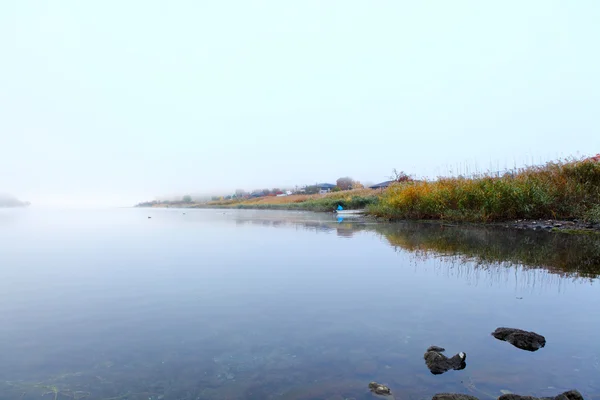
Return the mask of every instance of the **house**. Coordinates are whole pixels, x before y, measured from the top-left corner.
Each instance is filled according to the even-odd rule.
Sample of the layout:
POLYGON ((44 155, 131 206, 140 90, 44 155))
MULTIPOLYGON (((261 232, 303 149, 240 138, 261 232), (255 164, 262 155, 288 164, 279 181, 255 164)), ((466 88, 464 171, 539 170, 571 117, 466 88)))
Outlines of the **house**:
POLYGON ((382 189, 382 190, 389 187, 391 185, 397 182, 394 180, 390 180, 392 181, 387 181, 368 187, 371 189, 382 189))
POLYGON ((323 194, 331 192, 332 189, 336 187, 336 185, 327 183, 316 184, 317 188, 318 187, 320 195, 321 194, 323 194))

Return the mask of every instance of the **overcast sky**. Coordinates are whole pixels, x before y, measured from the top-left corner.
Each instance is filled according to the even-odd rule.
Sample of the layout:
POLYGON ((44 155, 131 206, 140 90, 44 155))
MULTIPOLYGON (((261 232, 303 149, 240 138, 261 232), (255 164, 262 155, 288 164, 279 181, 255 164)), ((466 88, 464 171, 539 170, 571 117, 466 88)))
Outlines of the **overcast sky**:
POLYGON ((423 178, 463 169, 486 170, 600 152, 600 2, 596 1, 300 1, 31 1, 0 1, 0 190, 37 204, 129 204, 163 195, 288 186, 317 182, 333 182, 341 175, 372 182, 385 181, 394 167, 423 178))

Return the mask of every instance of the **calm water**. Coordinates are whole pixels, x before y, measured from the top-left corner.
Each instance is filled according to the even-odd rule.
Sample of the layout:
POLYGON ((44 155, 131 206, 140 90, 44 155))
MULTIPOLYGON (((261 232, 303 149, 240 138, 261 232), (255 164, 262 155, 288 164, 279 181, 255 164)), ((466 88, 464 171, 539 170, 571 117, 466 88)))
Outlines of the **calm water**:
POLYGON ((327 214, 245 211, 121 209, 88 211, 54 211, 30 209, 0 211, 0 399, 331 399, 370 399, 367 385, 372 379, 390 385, 397 399, 424 399, 443 391, 470 393, 482 399, 498 397, 502 390, 548 397, 575 387, 587 398, 600 398, 599 291, 600 240, 589 237, 417 224, 375 224, 353 219, 339 221, 327 214), (546 336, 547 346, 533 354, 494 339, 490 334, 499 325, 537 331, 546 336), (467 369, 433 376, 424 365, 423 352, 433 344, 447 348, 448 357, 462 350, 467 354, 467 369))

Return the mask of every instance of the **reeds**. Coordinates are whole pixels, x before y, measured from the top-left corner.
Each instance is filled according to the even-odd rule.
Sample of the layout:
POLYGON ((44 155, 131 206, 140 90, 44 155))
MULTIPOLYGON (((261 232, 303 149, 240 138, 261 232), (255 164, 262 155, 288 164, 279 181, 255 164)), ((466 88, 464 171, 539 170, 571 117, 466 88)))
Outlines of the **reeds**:
POLYGON ((600 219, 600 163, 592 160, 571 160, 548 163, 540 167, 528 167, 511 174, 506 174, 500 177, 485 175, 475 178, 440 178, 434 181, 407 182, 395 184, 385 191, 379 202, 370 206, 368 211, 377 216, 392 219, 437 219, 461 221, 484 222, 518 219, 559 219, 578 218, 590 220, 600 219))

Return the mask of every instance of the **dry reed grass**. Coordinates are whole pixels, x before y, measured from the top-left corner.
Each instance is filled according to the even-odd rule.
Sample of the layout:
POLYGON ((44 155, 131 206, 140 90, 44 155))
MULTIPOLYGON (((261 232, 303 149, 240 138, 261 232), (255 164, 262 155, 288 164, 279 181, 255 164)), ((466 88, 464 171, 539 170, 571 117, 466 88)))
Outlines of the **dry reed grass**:
POLYGON ((600 163, 592 160, 571 160, 562 162, 552 162, 540 167, 525 168, 514 174, 507 174, 501 177, 484 176, 473 179, 459 178, 443 178, 433 181, 412 182, 393 185, 384 194, 379 202, 370 207, 370 211, 377 216, 393 219, 441 219, 483 222, 515 219, 548 218, 587 218, 597 212, 600 205, 600 163))

